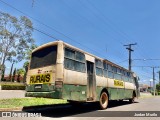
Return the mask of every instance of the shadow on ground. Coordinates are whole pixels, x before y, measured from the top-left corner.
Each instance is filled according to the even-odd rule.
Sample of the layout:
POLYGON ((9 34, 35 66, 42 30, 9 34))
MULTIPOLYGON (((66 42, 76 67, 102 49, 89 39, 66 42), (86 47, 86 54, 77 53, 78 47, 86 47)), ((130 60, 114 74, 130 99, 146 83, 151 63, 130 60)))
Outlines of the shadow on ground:
MULTIPOLYGON (((24 107, 23 110, 24 112, 35 113, 41 113, 42 116, 47 117, 92 117, 92 115, 94 115, 93 111, 94 113, 95 111, 95 115, 97 110, 100 110, 99 103, 82 103, 74 105, 72 105, 68 103, 68 104, 49 105, 38 106, 28 107, 24 107), (30 109, 31 108, 33 109, 30 109)), ((107 109, 108 111, 111 108, 115 107, 122 106, 130 104, 128 101, 120 101, 122 102, 115 101, 111 101, 110 100, 109 105, 107 109)), ((138 103, 139 102, 135 102, 134 104, 138 103)))

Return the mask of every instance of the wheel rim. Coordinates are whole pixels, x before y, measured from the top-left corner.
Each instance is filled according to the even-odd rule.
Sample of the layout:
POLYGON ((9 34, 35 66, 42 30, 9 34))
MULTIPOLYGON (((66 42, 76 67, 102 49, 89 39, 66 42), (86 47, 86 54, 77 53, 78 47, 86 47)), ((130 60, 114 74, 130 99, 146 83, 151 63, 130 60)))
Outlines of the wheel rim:
POLYGON ((108 97, 106 93, 102 93, 101 96, 100 102, 101 106, 103 109, 107 108, 108 102, 108 97))

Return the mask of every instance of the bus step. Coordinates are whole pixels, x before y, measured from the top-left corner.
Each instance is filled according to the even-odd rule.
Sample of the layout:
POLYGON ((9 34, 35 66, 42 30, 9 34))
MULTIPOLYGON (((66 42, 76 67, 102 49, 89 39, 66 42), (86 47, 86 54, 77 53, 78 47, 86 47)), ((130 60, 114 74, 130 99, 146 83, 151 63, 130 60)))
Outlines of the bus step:
POLYGON ((91 97, 87 98, 87 101, 93 101, 93 99, 94 98, 91 97))

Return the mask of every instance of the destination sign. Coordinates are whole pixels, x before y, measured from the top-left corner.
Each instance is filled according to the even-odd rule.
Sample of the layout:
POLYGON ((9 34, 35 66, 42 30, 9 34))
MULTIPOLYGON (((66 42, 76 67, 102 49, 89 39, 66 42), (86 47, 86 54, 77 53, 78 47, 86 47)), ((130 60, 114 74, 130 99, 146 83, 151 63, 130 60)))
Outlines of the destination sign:
POLYGON ((42 74, 34 75, 30 76, 30 84, 34 84, 43 83, 50 83, 51 79, 51 74, 47 73, 49 74, 42 74))
POLYGON ((124 86, 124 82, 119 80, 114 80, 114 86, 122 86, 123 87, 124 86))

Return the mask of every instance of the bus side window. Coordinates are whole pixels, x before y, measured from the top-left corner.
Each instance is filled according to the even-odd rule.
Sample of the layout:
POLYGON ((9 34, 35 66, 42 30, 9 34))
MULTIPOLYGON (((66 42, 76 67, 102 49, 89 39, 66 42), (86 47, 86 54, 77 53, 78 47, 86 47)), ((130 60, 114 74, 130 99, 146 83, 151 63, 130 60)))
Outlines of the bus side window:
POLYGON ((72 59, 75 59, 75 51, 71 50, 67 48, 65 48, 65 57, 72 59))
POLYGON ((108 64, 108 77, 112 79, 114 78, 114 75, 112 70, 112 66, 108 64))
POLYGON ((108 77, 108 69, 107 71, 108 67, 107 63, 104 62, 103 65, 104 71, 103 69, 104 77, 108 78, 106 77, 108 77))
POLYGON ((97 59, 95 60, 96 66, 96 75, 101 76, 103 76, 103 69, 102 71, 103 66, 102 61, 97 59))
POLYGON ((74 70, 74 61, 70 59, 67 58, 66 57, 64 62, 65 68, 72 70, 74 70))
POLYGON ((85 72, 86 71, 85 60, 85 55, 84 54, 77 51, 72 50, 67 48, 65 48, 65 56, 64 65, 66 69, 72 70, 80 72, 85 72))
POLYGON ((77 52, 76 53, 76 60, 80 61, 85 63, 85 55, 83 53, 77 52))
POLYGON ((75 70, 81 72, 85 72, 86 71, 85 64, 85 55, 84 54, 77 51, 76 50, 76 55, 75 60, 76 58, 75 65, 75 70))
POLYGON ((114 77, 116 78, 114 79, 123 80, 122 78, 121 71, 118 67, 114 77))

